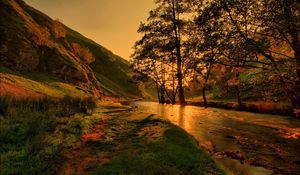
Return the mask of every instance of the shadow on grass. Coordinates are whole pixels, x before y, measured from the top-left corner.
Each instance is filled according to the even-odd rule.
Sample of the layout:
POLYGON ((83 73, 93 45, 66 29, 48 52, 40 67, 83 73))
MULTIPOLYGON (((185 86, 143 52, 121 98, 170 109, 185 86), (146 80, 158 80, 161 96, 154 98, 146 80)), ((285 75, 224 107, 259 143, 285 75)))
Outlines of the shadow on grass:
MULTIPOLYGON (((204 152, 197 147, 197 142, 182 129, 167 122, 156 119, 152 119, 154 115, 150 115, 139 121, 129 122, 129 125, 133 125, 131 129, 126 132, 119 130, 120 134, 113 145, 114 149, 106 149, 105 151, 111 151, 111 155, 112 159, 108 162, 97 166, 87 174, 137 174, 135 175, 146 174, 152 175, 161 174, 171 174, 169 175, 184 174, 206 175, 211 174, 223 174, 223 172, 217 167, 212 159, 204 152), (141 135, 140 131, 152 132, 155 134, 156 130, 151 130, 151 128, 155 126, 161 126, 165 127, 160 138, 152 139, 147 138, 153 134, 151 133, 148 135, 141 135)), ((94 144, 93 146, 103 146, 94 144)))

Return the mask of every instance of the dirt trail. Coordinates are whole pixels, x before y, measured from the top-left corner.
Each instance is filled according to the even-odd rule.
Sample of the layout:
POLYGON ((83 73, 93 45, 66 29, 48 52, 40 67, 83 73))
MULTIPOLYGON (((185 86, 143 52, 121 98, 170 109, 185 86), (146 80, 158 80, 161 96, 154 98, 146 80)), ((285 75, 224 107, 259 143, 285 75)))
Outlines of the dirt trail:
POLYGON ((101 121, 97 123, 95 123, 94 127, 89 129, 86 133, 82 135, 82 139, 81 141, 76 143, 72 148, 67 149, 64 151, 64 155, 66 158, 66 160, 59 173, 57 174, 62 175, 77 175, 83 174, 88 170, 90 165, 100 163, 105 163, 107 159, 105 157, 95 154, 95 150, 91 147, 87 146, 93 142, 96 142, 106 135, 105 134, 104 128, 106 127, 108 121, 111 120, 111 117, 107 115, 100 115, 101 121))
POLYGON ((69 149, 64 152, 64 156, 65 156, 67 160, 59 174, 62 175, 67 175, 84 174, 84 173, 90 164, 95 163, 101 158, 94 154, 93 150, 86 146, 87 143, 91 140, 96 140, 101 138, 104 134, 103 130, 102 130, 101 126, 103 126, 102 121, 100 124, 99 122, 91 132, 84 135, 83 134, 83 138, 82 142, 78 142, 74 147, 69 149))
POLYGON ((102 120, 94 125, 88 132, 82 135, 82 139, 80 142, 76 143, 74 147, 65 150, 63 155, 67 158, 58 175, 80 175, 85 174, 89 172, 93 172, 94 169, 111 161, 114 156, 118 156, 118 151, 125 149, 132 139, 139 136, 147 136, 147 138, 154 139, 161 137, 165 129, 163 125, 157 124, 149 124, 141 125, 140 121, 148 117, 153 116, 148 114, 120 113, 115 113, 115 109, 111 109, 112 114, 108 115, 109 111, 105 110, 105 114, 101 114, 102 120))

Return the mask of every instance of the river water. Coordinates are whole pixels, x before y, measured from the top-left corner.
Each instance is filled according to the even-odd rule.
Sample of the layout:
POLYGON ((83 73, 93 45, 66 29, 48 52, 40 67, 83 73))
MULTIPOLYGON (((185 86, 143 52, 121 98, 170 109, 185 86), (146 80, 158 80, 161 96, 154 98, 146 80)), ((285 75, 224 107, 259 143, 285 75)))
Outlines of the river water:
POLYGON ((136 111, 156 114, 163 119, 169 120, 172 123, 181 127, 198 140, 201 147, 206 149, 222 169, 229 175, 269 175, 273 174, 296 175, 300 175, 300 121, 291 117, 275 115, 260 114, 212 108, 207 108, 192 106, 166 105, 162 105, 155 102, 136 102, 132 104, 136 111))

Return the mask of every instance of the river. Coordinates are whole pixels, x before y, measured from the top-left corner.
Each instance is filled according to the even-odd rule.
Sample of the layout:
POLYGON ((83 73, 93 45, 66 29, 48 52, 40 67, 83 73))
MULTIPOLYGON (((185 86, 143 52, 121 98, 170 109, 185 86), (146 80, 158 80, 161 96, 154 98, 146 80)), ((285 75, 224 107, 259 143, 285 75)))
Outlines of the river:
POLYGON ((143 112, 156 114, 163 119, 169 120, 172 123, 181 127, 198 140, 201 147, 206 149, 221 168, 229 175, 269 175, 273 174, 296 175, 300 175, 300 120, 292 117, 244 112, 212 108, 207 108, 192 106, 166 105, 162 105, 155 102, 136 102, 132 104, 137 112, 143 112))

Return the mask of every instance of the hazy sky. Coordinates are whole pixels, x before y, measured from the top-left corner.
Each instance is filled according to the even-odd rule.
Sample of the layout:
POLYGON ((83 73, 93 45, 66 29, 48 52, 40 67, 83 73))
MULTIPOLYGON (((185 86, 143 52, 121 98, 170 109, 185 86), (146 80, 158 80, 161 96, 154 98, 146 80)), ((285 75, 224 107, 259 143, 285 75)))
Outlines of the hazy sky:
POLYGON ((136 32, 141 21, 144 21, 147 17, 149 12, 154 6, 153 0, 25 0, 28 4, 45 13, 52 18, 55 19, 59 18, 63 23, 89 38, 93 40, 112 51, 116 54, 121 56, 127 60, 133 51, 132 47, 135 41, 139 39, 140 35, 136 32))

